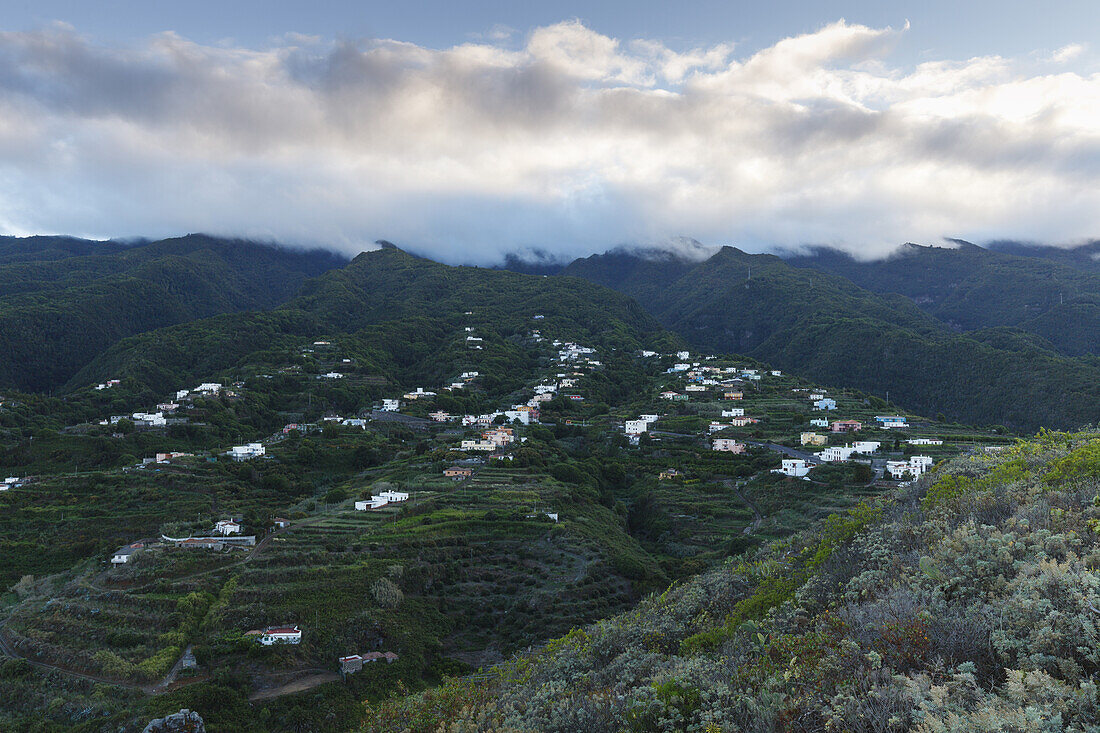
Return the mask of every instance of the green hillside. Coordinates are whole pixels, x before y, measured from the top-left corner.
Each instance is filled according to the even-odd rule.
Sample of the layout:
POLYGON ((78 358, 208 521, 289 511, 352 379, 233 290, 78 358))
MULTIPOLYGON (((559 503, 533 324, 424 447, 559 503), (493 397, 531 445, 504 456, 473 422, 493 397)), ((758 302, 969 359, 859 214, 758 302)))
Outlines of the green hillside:
MULTIPOLYGON (((633 263, 621 254, 596 256, 574 262, 562 272, 600 281, 638 298, 666 326, 700 349, 746 354, 829 384, 850 386, 890 398, 919 412, 944 414, 970 424, 1001 424, 1027 430, 1042 426, 1077 427, 1093 423, 1100 412, 1100 363, 1094 358, 1062 355, 1054 344, 1022 330, 1000 329, 960 334, 905 295, 873 293, 840 276, 792 265, 773 255, 750 255, 728 246, 707 260, 688 268, 672 281, 658 263, 633 263)), ((1061 338, 1094 339, 1087 325, 1061 338)))
POLYGON ((436 381, 451 373, 469 352, 465 341, 449 341, 457 329, 469 327, 501 349, 501 361, 492 371, 489 379, 507 383, 516 340, 535 327, 568 334, 569 338, 589 341, 604 348, 638 349, 642 346, 676 343, 633 299, 577 278, 549 278, 471 267, 453 267, 421 259, 391 247, 361 254, 350 263, 307 282, 299 295, 273 311, 225 315, 158 330, 121 341, 94 360, 70 382, 70 389, 112 377, 134 380, 135 387, 159 393, 238 364, 265 351, 309 337, 345 336, 358 358, 391 375, 400 368, 403 382, 436 381))
POLYGON ((1094 730, 1100 723, 1100 634, 1097 629, 1100 498, 1095 497, 1100 445, 1096 434, 1047 434, 998 452, 980 452, 941 464, 929 477, 886 498, 831 517, 810 532, 741 557, 648 599, 630 612, 575 631, 473 680, 453 680, 444 687, 375 708, 362 731, 684 731, 805 730, 890 731, 1094 730))
POLYGON ((1017 327, 1044 337, 1065 355, 1100 354, 1100 271, 1083 267, 1080 262, 1014 255, 960 242, 956 248, 905 245, 898 253, 881 260, 860 262, 841 252, 823 250, 786 260, 791 264, 841 276, 872 292, 902 294, 953 329, 964 331, 1005 326, 1017 327))
POLYGON ((49 390, 60 387, 97 355, 125 336, 221 313, 274 307, 296 293, 303 281, 342 262, 331 253, 290 251, 253 243, 194 235, 124 248, 78 240, 7 240, 0 251, 0 385, 27 391, 49 390))

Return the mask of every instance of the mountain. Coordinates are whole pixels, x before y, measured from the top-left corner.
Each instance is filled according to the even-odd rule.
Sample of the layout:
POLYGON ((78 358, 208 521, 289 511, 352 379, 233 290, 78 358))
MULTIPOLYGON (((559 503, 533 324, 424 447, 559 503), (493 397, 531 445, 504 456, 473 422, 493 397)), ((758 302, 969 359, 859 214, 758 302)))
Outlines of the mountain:
MULTIPOLYGON (((850 386, 881 395, 926 414, 941 413, 969 423, 999 423, 1021 430, 1091 424, 1100 409, 1100 361, 1091 356, 1072 357, 1060 352, 1056 344, 1020 328, 981 329, 962 334, 921 308, 914 299, 903 294, 871 292, 843 276, 792 264, 772 255, 751 255, 727 246, 700 264, 614 252, 578 260, 566 267, 562 274, 589 278, 639 299, 664 325, 701 350, 742 353, 829 384, 850 386)), ((1087 328, 1075 337, 1088 342, 1087 328)))
POLYGON ((1100 272, 1100 239, 1071 247, 1062 247, 1010 241, 1000 241, 989 243, 988 248, 992 250, 1019 256, 1044 259, 1070 265, 1095 272, 1100 272))
POLYGON ((470 359, 467 334, 486 341, 478 360, 486 361, 491 353, 501 357, 487 383, 509 382, 509 361, 519 358, 518 344, 534 329, 557 333, 607 349, 636 349, 647 343, 673 346, 677 343, 639 304, 621 294, 579 278, 534 276, 483 268, 449 266, 413 256, 392 246, 361 254, 345 266, 305 282, 299 294, 274 310, 227 314, 160 329, 119 341, 80 371, 67 385, 70 390, 112 377, 133 380, 137 387, 159 393, 279 349, 296 348, 304 338, 340 337, 362 362, 373 364, 378 370, 413 382, 442 379, 470 359))
POLYGON ((50 390, 61 386, 96 356, 121 338, 153 329, 222 313, 274 307, 296 293, 306 279, 319 274, 345 261, 332 253, 295 251, 243 241, 192 235, 184 237, 126 246, 65 238, 4 239, 0 244, 0 385, 28 391, 50 390))
POLYGON ((787 260, 789 264, 842 276, 861 287, 882 294, 902 294, 931 315, 958 331, 1008 326, 1040 335, 1066 355, 1100 354, 1100 269, 1083 267, 1081 262, 1090 260, 1088 253, 1059 250, 1050 251, 1051 257, 1023 256, 984 248, 960 241, 957 247, 928 247, 908 244, 886 259, 863 262, 836 250, 820 249, 787 260), (1077 259, 1052 259, 1057 254, 1074 254, 1077 259))

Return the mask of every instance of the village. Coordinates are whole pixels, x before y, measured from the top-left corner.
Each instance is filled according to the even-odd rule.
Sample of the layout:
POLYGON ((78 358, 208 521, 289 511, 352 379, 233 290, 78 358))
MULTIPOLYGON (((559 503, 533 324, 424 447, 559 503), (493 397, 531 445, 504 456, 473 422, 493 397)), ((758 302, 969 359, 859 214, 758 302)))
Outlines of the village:
MULTIPOLYGON (((343 355, 338 338, 321 338, 299 346, 289 361, 172 390, 164 400, 63 432, 70 441, 97 434, 118 443, 149 447, 121 472, 160 497, 162 485, 203 486, 218 476, 250 482, 252 501, 225 500, 165 515, 155 533, 122 537, 98 567, 45 598, 29 594, 0 632, 9 649, 84 674, 132 679, 155 677, 189 655, 190 647, 156 642, 152 628, 135 635, 135 646, 107 665, 91 630, 57 638, 52 629, 60 615, 130 616, 137 611, 168 620, 151 593, 210 594, 201 612, 220 634, 198 640, 198 660, 175 685, 202 678, 212 659, 233 660, 254 649, 271 673, 254 672, 260 691, 275 684, 275 671, 325 667, 330 678, 361 686, 421 673, 408 660, 423 658, 425 628, 448 659, 472 669, 491 660, 495 644, 513 650, 531 642, 531 630, 558 634, 634 603, 640 592, 694 572, 732 553, 787 535, 830 511, 919 478, 936 462, 961 451, 984 450, 998 438, 958 426, 948 428, 855 392, 826 389, 750 360, 678 351, 614 352, 549 334, 537 314, 534 326, 515 338, 540 366, 495 402, 484 398, 488 359, 501 347, 470 324, 456 329, 455 370, 437 383, 383 379, 360 372, 358 358, 343 355), (267 433, 236 431, 241 441, 203 445, 202 435, 262 397, 291 418, 267 433), (447 598, 455 631, 423 615, 415 628, 401 619, 408 597, 447 598), (330 475, 324 462, 309 455, 381 456, 310 493, 297 493, 296 485, 330 475), (628 363, 644 376, 612 407, 604 398, 609 371, 628 363), (581 470, 574 468, 592 445, 602 445, 631 476, 628 481, 592 456, 581 470), (374 395, 362 408, 343 411, 331 396, 361 391, 374 395), (600 487, 610 507, 576 502, 577 485, 600 487), (521 587, 539 597, 537 613, 530 608, 521 587)), ((7 478, 0 489, 18 503, 70 479, 35 476, 7 478)), ((120 379, 91 386, 103 396, 125 389, 120 379)))

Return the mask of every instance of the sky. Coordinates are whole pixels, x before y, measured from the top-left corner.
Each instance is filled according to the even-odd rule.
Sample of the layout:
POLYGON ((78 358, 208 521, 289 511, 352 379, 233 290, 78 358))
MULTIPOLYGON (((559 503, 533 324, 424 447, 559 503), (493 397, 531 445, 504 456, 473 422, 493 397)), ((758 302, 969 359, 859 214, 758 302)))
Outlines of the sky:
POLYGON ((539 252, 566 259, 623 245, 669 246, 688 240, 762 251, 827 244, 866 258, 883 256, 903 242, 1023 240, 1068 246, 1100 237, 1100 3, 946 2, 607 2, 603 3, 447 2, 82 2, 0 0, 0 234, 62 233, 95 238, 175 235, 198 231, 359 252, 381 238, 442 261, 492 264, 510 252, 539 252))

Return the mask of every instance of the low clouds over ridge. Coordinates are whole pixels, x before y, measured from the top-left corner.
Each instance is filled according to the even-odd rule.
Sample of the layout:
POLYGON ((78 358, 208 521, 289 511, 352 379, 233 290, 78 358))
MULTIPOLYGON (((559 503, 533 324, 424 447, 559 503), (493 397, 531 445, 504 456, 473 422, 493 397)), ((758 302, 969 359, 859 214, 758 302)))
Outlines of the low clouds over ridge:
POLYGON ((488 41, 435 50, 387 39, 330 44, 298 36, 265 50, 199 45, 166 33, 138 47, 105 47, 61 26, 38 32, 0 33, 0 229, 10 233, 60 232, 91 236, 172 234, 199 231, 326 245, 353 252, 382 237, 449 262, 495 262, 506 252, 531 248, 573 257, 625 242, 654 243, 678 236, 761 249, 826 243, 871 257, 906 241, 1025 239, 1058 243, 1100 237, 1100 76, 1075 73, 1065 66, 1083 51, 1077 45, 1024 59, 980 57, 962 61, 932 61, 904 70, 890 65, 890 47, 900 30, 870 28, 841 21, 742 57, 732 45, 676 51, 656 40, 614 40, 573 21, 533 30, 518 49, 488 41))

